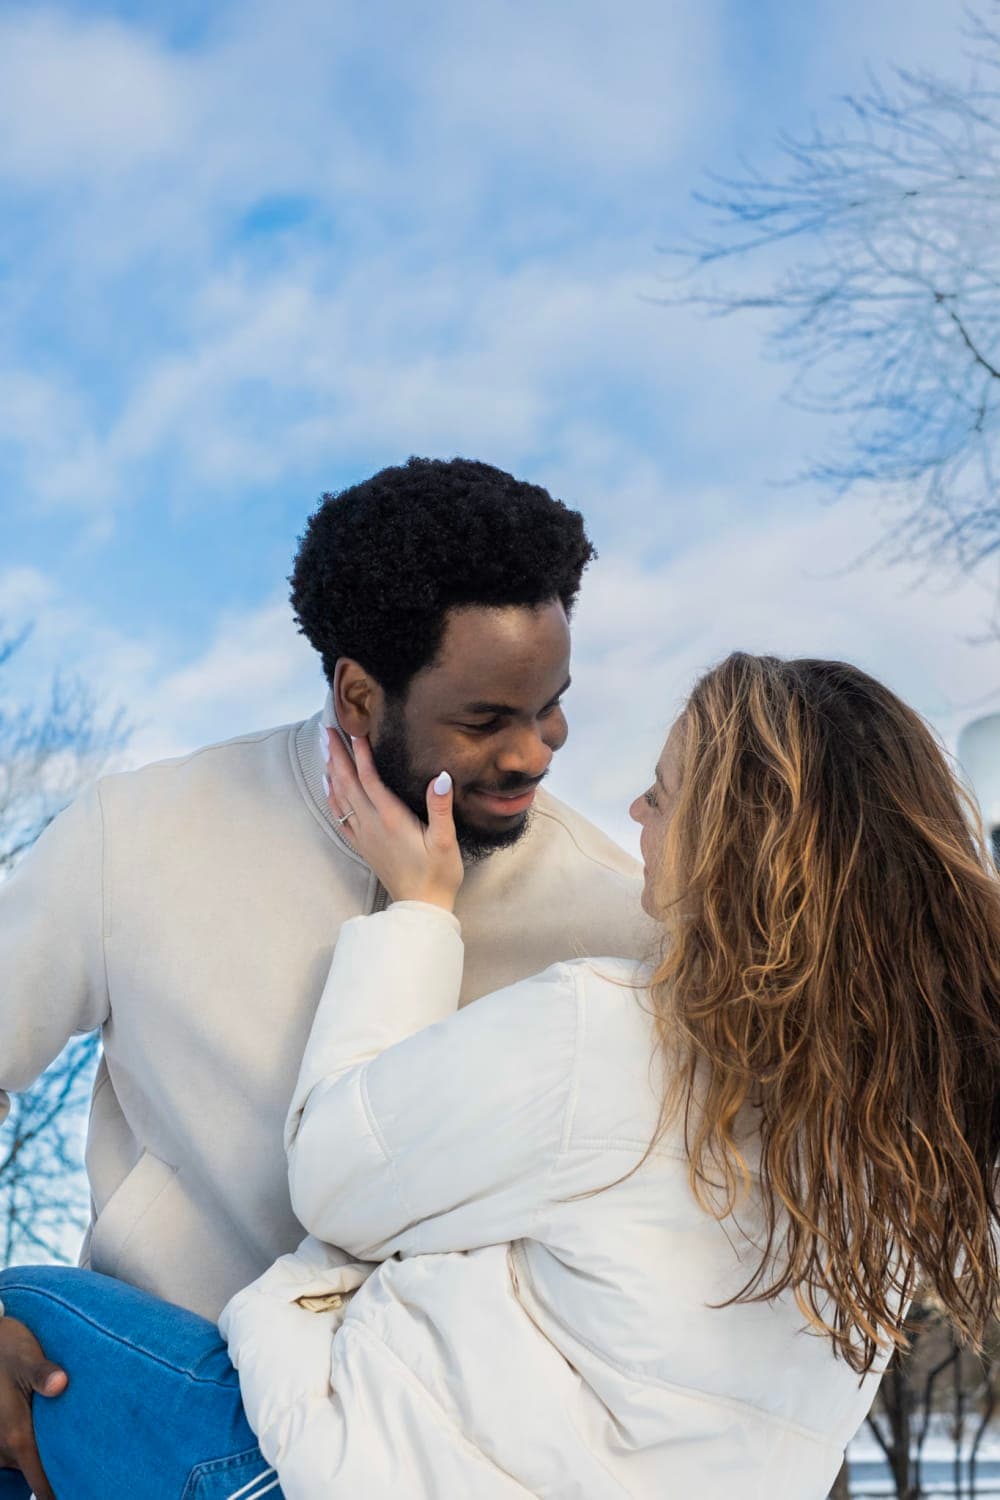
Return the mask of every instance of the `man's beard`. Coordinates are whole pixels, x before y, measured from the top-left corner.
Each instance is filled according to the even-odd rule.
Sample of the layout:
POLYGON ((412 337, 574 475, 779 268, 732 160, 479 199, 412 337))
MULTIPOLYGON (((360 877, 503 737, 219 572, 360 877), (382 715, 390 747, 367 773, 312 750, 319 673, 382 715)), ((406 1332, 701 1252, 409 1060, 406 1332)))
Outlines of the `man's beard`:
MULTIPOLYGON (((407 738, 402 705, 387 701, 377 744, 371 743, 372 757, 381 780, 423 823, 427 821, 426 787, 434 772, 423 778, 414 767, 407 738)), ((528 813, 509 829, 493 832, 469 825, 456 806, 454 813, 457 840, 465 863, 473 863, 483 860, 499 850, 512 846, 526 834, 530 819, 528 813)))

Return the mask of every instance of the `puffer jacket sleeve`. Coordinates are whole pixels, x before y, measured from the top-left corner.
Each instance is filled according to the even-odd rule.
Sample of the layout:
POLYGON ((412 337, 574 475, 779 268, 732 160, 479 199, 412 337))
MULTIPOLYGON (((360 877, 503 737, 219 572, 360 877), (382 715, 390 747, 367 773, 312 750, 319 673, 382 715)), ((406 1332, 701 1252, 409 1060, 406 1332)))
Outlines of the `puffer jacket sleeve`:
MULTIPOLYGON (((292 1412, 305 1403, 329 1400, 330 1342, 344 1318, 351 1298, 375 1267, 352 1260, 341 1251, 307 1236, 295 1252, 279 1258, 253 1283, 239 1291, 224 1308, 218 1323, 239 1374, 244 1401, 263 1446, 266 1434, 281 1430, 292 1412)), ((270 1446, 266 1455, 275 1462, 270 1446)))
POLYGON ((308 1232, 368 1261, 393 1255, 466 1250, 526 1236, 559 1188, 557 1166, 573 1097, 580 1003, 575 965, 561 964, 457 1011, 462 952, 458 923, 449 913, 417 903, 401 903, 386 912, 345 923, 306 1053, 286 1129, 292 1204, 308 1232))

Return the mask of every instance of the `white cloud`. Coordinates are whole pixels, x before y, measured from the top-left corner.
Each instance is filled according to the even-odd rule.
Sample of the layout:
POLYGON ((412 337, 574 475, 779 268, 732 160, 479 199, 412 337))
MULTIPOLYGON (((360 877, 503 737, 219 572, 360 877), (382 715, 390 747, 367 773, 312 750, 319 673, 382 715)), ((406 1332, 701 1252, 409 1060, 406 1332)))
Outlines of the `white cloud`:
POLYGON ((469 451, 510 458, 548 446, 602 446, 607 456, 622 449, 612 406, 602 409, 601 394, 613 385, 669 389, 672 368, 671 329, 662 310, 641 302, 642 276, 606 262, 525 267, 496 278, 484 302, 480 268, 466 262, 409 277, 385 261, 365 261, 331 289, 302 277, 280 275, 263 285, 244 276, 216 277, 194 303, 190 346, 155 358, 131 390, 96 453, 80 440, 81 472, 71 487, 64 480, 65 456, 54 476, 38 454, 31 470, 47 477, 43 497, 90 494, 105 504, 110 494, 126 497, 128 467, 159 457, 222 494, 237 484, 272 480, 320 462, 335 463, 347 454, 469 451), (578 412, 589 404, 595 410, 584 431, 578 412), (85 462, 94 476, 88 488, 85 462))
POLYGON ((48 606, 55 592, 54 583, 39 569, 31 565, 5 568, 0 574, 0 622, 11 629, 18 630, 38 611, 48 606))
POLYGON ((12 464, 14 479, 8 483, 5 509, 16 511, 15 496, 30 496, 65 511, 108 515, 116 494, 116 477, 94 427, 93 415, 83 397, 61 373, 38 374, 27 368, 0 367, 0 439, 12 464))
MULTIPOLYGON (((656 283, 642 243, 630 240, 583 248, 556 264, 530 262, 494 275, 485 298, 482 266, 470 258, 413 273, 385 257, 365 258, 330 287, 313 261, 260 282, 242 272, 216 277, 192 300, 190 344, 155 358, 134 385, 103 442, 101 471, 114 476, 123 498, 130 466, 156 460, 162 485, 172 467, 222 498, 241 485, 286 479, 318 467, 399 459, 412 452, 473 454, 541 479, 568 500, 614 519, 616 540, 628 540, 629 527, 679 542, 713 523, 704 494, 697 511, 678 512, 676 475, 726 449, 749 476, 785 474, 793 466, 805 422, 792 421, 779 399, 785 376, 773 367, 760 368, 759 331, 751 321, 703 321, 695 310, 655 306, 644 296, 656 283)), ((748 477, 743 503, 748 510, 758 502, 760 484, 748 477)), ((715 509, 721 525, 734 505, 728 491, 715 509)))
POLYGON ((546 418, 601 345, 601 365, 620 369, 636 341, 612 323, 638 291, 655 220, 645 176, 674 155, 703 111, 714 55, 715 20, 691 0, 669 10, 643 0, 624 27, 606 0, 493 9, 446 3, 418 18, 403 3, 390 4, 377 27, 361 0, 332 9, 316 0, 259 0, 227 10, 198 47, 171 48, 139 24, 71 14, 54 6, 14 9, 0 21, 0 180, 18 184, 17 211, 2 230, 19 265, 8 384, 47 403, 46 421, 14 422, 9 434, 23 500, 109 513, 140 491, 135 465, 163 450, 190 481, 218 487, 277 478, 339 452, 477 445, 537 450, 546 418), (327 222, 326 239, 304 232, 259 261, 239 241, 243 214, 273 195, 300 195, 327 222), (576 185, 585 203, 601 182, 604 224, 586 238, 590 268, 564 253, 581 232, 572 203, 553 209, 552 198, 576 185), (64 355, 40 367, 36 332, 56 296, 64 355), (517 198, 514 159, 545 188, 498 217, 492 204, 501 190, 517 198))
POLYGON ((140 727, 128 746, 127 761, 132 765, 187 752, 199 745, 310 716, 320 708, 326 692, 317 656, 295 629, 287 602, 281 600, 251 610, 223 615, 204 651, 188 663, 148 683, 129 707, 140 727))
MULTIPOLYGON (((376 23, 364 0, 348 0, 334 8, 319 0, 256 0, 221 8, 198 47, 171 48, 140 23, 71 14, 56 6, 14 8, 0 23, 0 172, 49 191, 58 181, 101 193, 101 211, 134 249, 153 249, 166 223, 195 234, 199 216, 218 228, 219 214, 271 191, 309 193, 354 226, 374 208, 386 219, 403 211, 431 235, 442 214, 444 235, 497 187, 496 174, 509 172, 512 154, 535 175, 580 174, 590 188, 598 175, 611 189, 673 158, 707 108, 708 82, 717 65, 718 15, 690 0, 666 8, 649 0, 633 5, 626 26, 608 0, 474 7, 448 0, 417 14, 401 0, 383 5, 376 23)), ((86 211, 85 195, 75 192, 65 204, 94 252, 99 225, 86 211)))
POLYGON ((471 7, 464 3, 448 5, 448 23, 439 27, 426 50, 425 101, 447 134, 459 133, 477 150, 499 146, 504 155, 523 154, 537 161, 554 159, 588 174, 630 174, 640 169, 662 169, 690 139, 691 130, 705 107, 706 84, 717 68, 718 7, 680 0, 668 7, 651 0, 631 4, 626 15, 613 0, 585 0, 570 8, 556 0, 538 3, 471 7))
POLYGON ((58 177, 70 183, 80 175, 131 169, 177 149, 187 134, 190 111, 182 70, 137 30, 107 19, 74 18, 55 8, 16 8, 0 18, 0 174, 35 186, 58 177))
POLYGON ((0 640, 15 639, 27 630, 23 645, 3 664, 1 688, 5 701, 25 707, 39 707, 48 699, 54 675, 77 679, 92 698, 99 723, 109 722, 120 709, 130 720, 144 684, 150 684, 162 670, 162 646, 151 637, 133 638, 116 629, 94 604, 66 594, 53 576, 33 566, 15 566, 0 570, 0 640))
POLYGON ((174 51, 139 26, 47 9, 14 9, 0 26, 0 171, 19 173, 59 220, 22 261, 18 302, 22 357, 7 368, 6 430, 23 500, 108 517, 144 492, 143 464, 158 463, 163 485, 218 493, 290 478, 321 465, 416 451, 480 451, 515 466, 542 453, 555 471, 586 485, 585 451, 606 456, 600 484, 623 497, 622 466, 638 479, 629 496, 657 508, 674 466, 670 432, 710 454, 724 411, 725 447, 757 475, 785 474, 784 451, 801 445, 804 422, 777 410, 782 371, 762 366, 756 328, 640 302, 658 288, 653 226, 673 215, 664 167, 707 126, 718 98, 723 9, 689 2, 665 9, 645 0, 623 21, 607 0, 482 8, 447 2, 419 19, 396 3, 377 32, 360 2, 331 9, 312 0, 286 5, 262 0, 228 12, 200 47, 174 51), (273 192, 301 194, 331 216, 338 229, 325 250, 306 235, 258 264, 232 237, 242 211, 273 192), (589 229, 526 189, 521 212, 483 220, 487 196, 524 167, 600 215, 589 229), (55 374, 40 374, 31 335, 46 288, 57 283, 67 291, 67 336, 78 340, 55 374), (662 454, 628 458, 636 440, 616 401, 622 390, 662 404, 662 454), (102 344, 118 349, 95 397, 83 372, 102 344), (384 132, 362 104, 366 82, 385 105, 384 132), (108 334, 116 308, 129 333, 108 334), (148 286, 148 301, 131 302, 137 280, 148 286))
POLYGON ((838 4, 816 7, 811 16, 817 27, 816 41, 805 62, 803 82, 816 95, 824 86, 839 99, 848 89, 859 90, 866 88, 870 68, 884 78, 890 67, 929 69, 964 78, 969 58, 965 8, 939 0, 884 0, 875 6, 864 0, 838 0, 838 4))
POLYGON ((91 694, 102 722, 120 710, 132 729, 128 743, 113 764, 120 767, 141 765, 248 731, 305 717, 318 710, 326 693, 317 656, 297 632, 287 603, 281 597, 253 609, 220 613, 201 651, 178 663, 168 634, 136 637, 117 630, 93 608, 67 596, 51 576, 32 566, 0 570, 0 643, 30 627, 23 646, 2 669, 2 695, 7 702, 37 706, 47 697, 54 672, 74 675, 91 694))

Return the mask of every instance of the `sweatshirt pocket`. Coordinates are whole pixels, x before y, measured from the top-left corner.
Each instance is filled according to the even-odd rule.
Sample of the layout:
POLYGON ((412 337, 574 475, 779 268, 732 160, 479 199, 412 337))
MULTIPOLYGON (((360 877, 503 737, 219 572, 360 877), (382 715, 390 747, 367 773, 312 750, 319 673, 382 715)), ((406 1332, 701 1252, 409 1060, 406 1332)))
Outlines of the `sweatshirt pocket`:
POLYGON ((112 1276, 120 1275, 124 1256, 130 1240, 152 1209, 176 1184, 177 1170, 146 1149, 109 1198, 94 1225, 90 1243, 90 1264, 94 1270, 112 1276))

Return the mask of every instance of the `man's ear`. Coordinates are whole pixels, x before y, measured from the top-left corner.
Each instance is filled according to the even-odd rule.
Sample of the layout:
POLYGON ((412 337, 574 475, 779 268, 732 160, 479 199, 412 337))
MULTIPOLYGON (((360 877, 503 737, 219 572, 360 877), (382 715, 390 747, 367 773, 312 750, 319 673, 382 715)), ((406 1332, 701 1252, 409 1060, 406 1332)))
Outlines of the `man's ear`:
POLYGON ((383 694, 381 688, 359 663, 349 658, 339 658, 336 664, 332 692, 338 723, 346 734, 357 737, 368 735, 380 712, 383 694))

